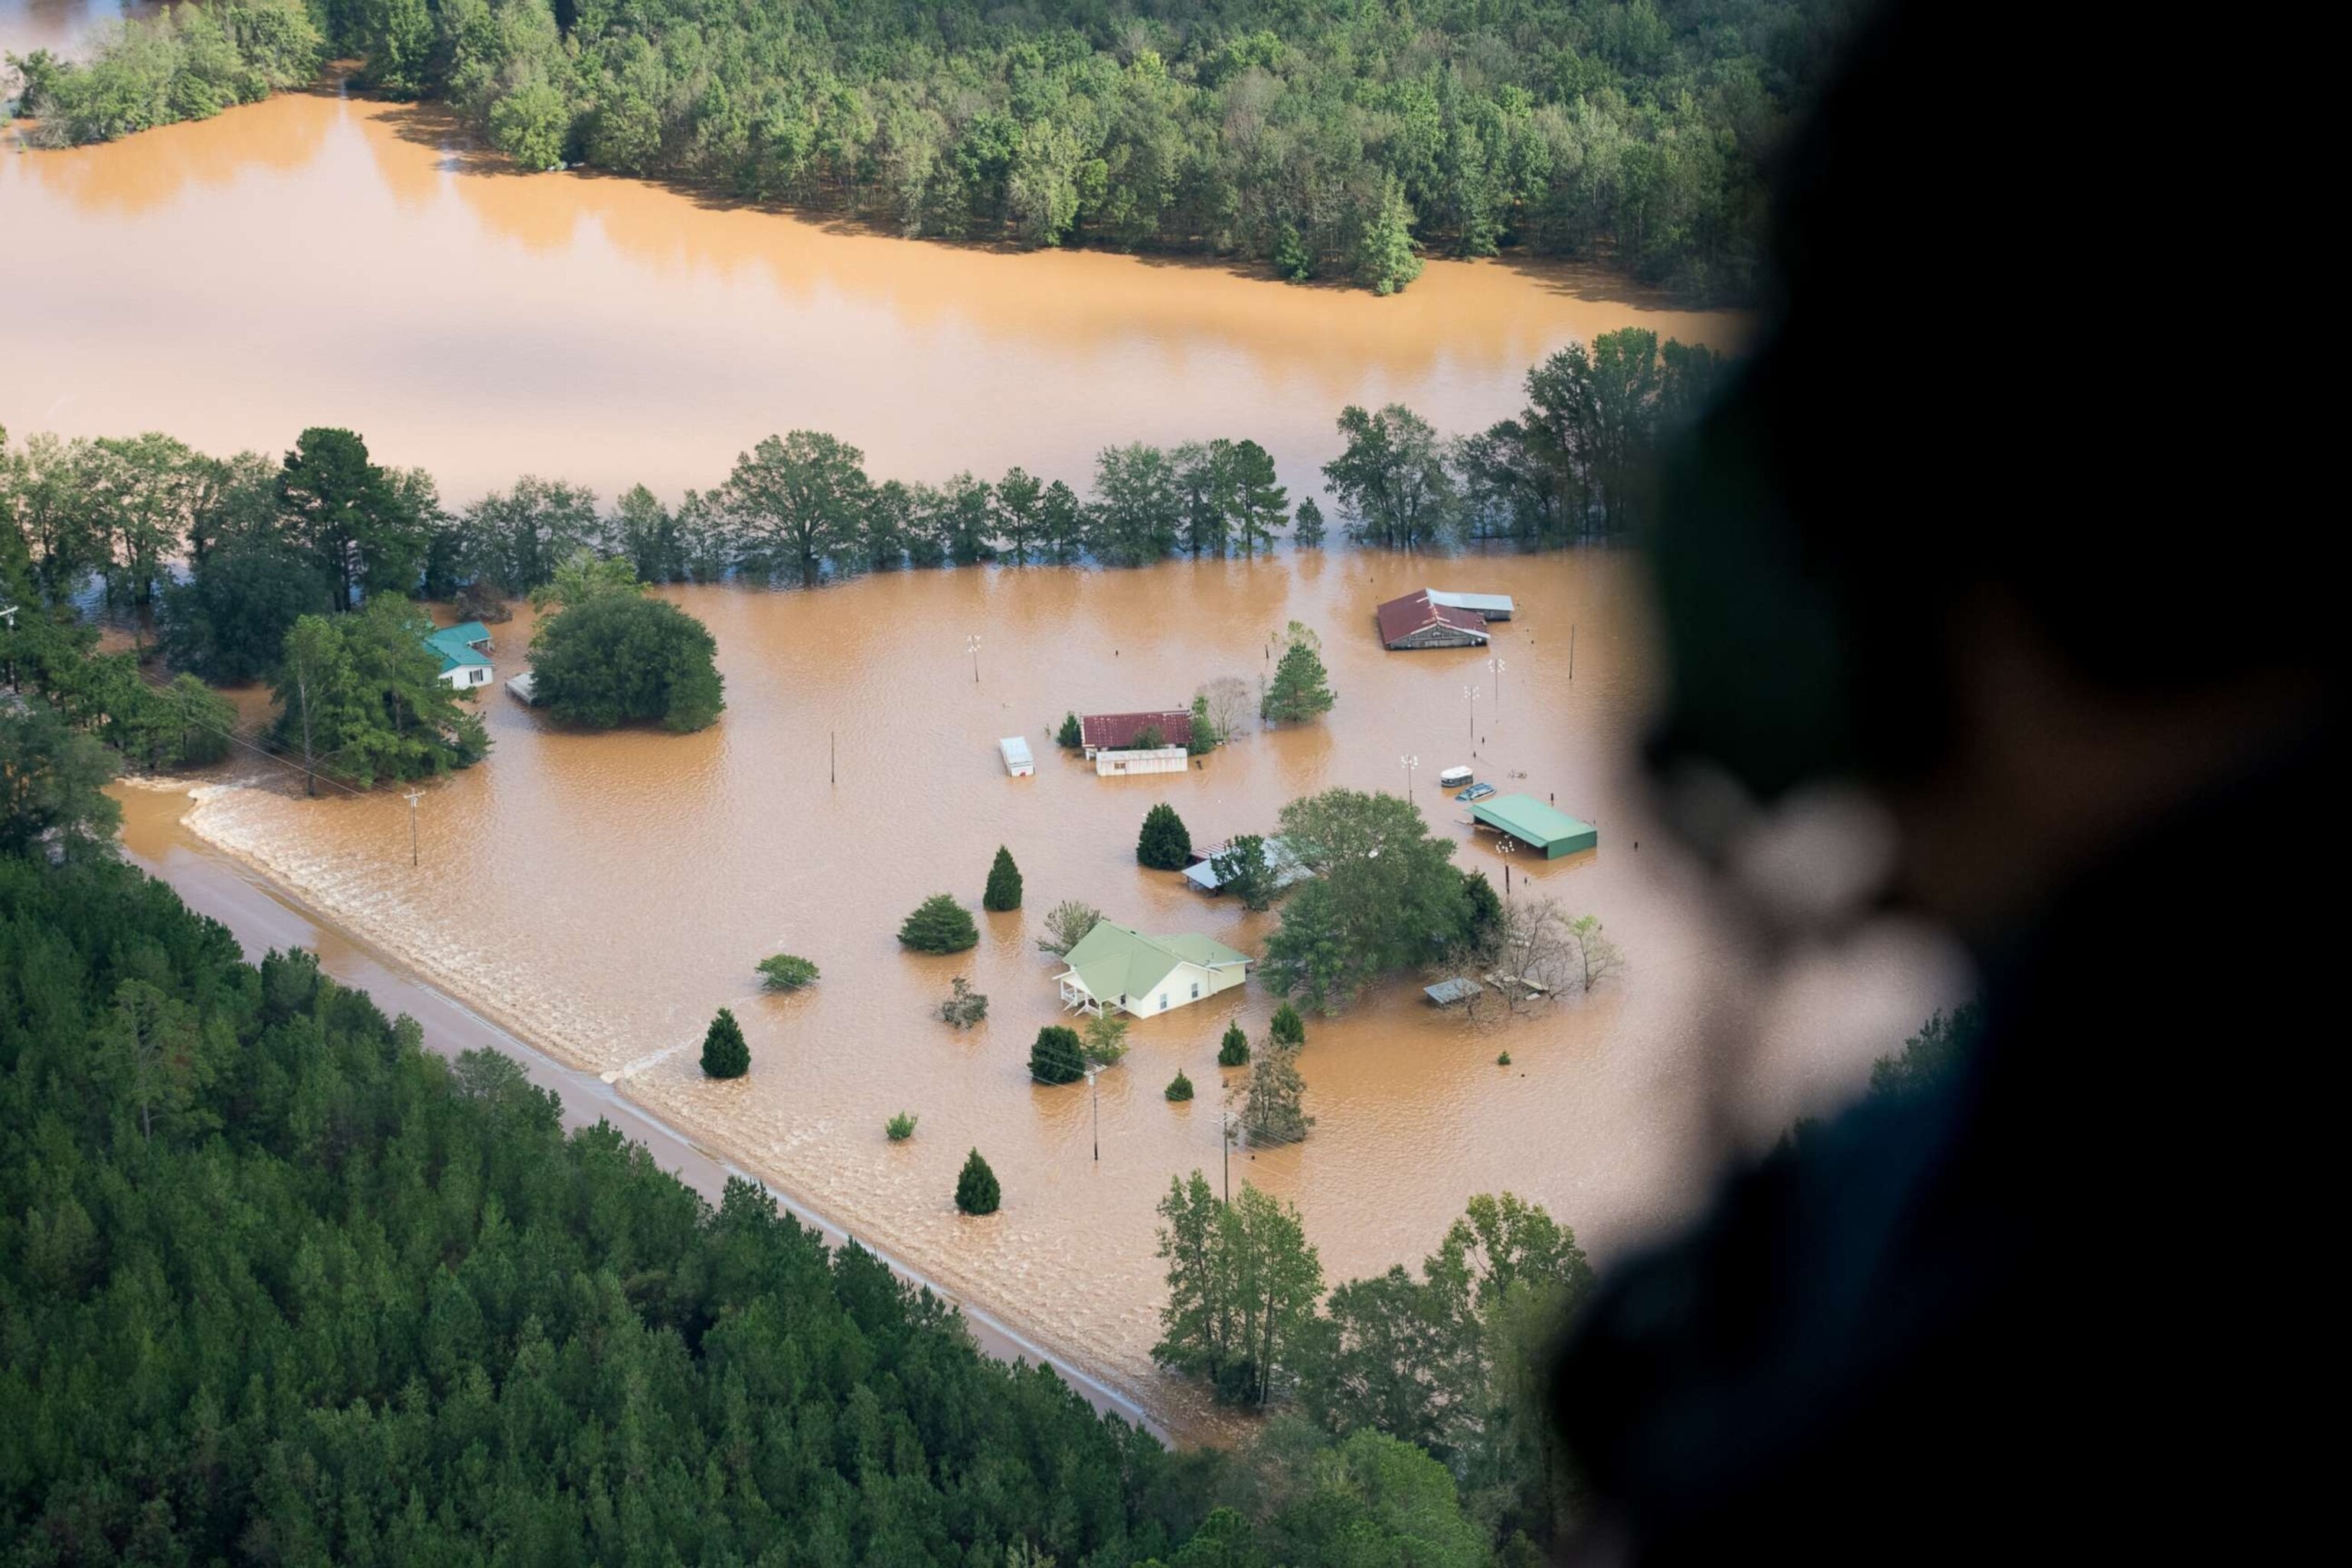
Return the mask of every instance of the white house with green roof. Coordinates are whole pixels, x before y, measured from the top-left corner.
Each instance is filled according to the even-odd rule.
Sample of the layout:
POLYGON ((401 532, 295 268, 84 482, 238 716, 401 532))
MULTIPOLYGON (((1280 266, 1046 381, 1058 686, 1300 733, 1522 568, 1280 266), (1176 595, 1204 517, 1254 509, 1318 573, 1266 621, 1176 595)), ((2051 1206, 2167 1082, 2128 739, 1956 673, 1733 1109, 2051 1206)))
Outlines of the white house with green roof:
POLYGON ((492 662, 488 656, 492 634, 480 621, 471 621, 435 631, 423 638, 425 647, 441 660, 440 678, 454 689, 464 690, 488 684, 492 677, 492 662))
POLYGON ((1244 984, 1252 958, 1198 933, 1151 936, 1102 919, 1066 955, 1067 969, 1057 977, 1065 1006, 1095 1014, 1110 1007, 1138 1016, 1152 1016, 1244 984))

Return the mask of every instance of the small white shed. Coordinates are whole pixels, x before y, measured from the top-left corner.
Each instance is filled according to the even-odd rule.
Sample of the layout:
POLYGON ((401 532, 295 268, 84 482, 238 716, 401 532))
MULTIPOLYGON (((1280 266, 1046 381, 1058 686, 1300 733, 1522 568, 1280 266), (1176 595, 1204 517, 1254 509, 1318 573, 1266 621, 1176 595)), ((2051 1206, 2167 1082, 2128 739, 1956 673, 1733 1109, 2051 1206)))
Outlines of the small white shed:
POLYGON ((1030 776, 1034 773, 1035 766, 1031 751, 1024 738, 1018 736, 1001 738, 999 744, 1001 753, 1007 774, 1013 777, 1030 776))

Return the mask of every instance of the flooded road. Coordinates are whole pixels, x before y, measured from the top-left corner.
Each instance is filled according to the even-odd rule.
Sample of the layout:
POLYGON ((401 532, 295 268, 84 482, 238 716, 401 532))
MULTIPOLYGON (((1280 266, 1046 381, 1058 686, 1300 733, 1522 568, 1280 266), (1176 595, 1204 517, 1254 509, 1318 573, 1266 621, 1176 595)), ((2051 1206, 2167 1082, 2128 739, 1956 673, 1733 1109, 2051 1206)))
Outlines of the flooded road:
MULTIPOLYGON (((1513 867, 1517 896, 1549 895, 1602 919, 1629 964, 1598 992, 1491 1033, 1426 1005, 1413 982, 1370 994, 1340 1019, 1312 1019, 1302 1065, 1317 1130, 1301 1146, 1234 1154, 1234 1176, 1297 1201, 1333 1281, 1420 1259, 1472 1194, 1509 1189, 1543 1203, 1603 1255, 1682 1212, 1700 1194, 1707 1019, 1761 1004, 1727 981, 1730 944, 1620 776, 1650 689, 1634 559, 1599 552, 1435 563, 1339 552, 1102 573, 1049 569, 904 573, 810 594, 690 587, 670 593, 716 634, 730 709, 699 736, 562 734, 499 693, 483 700, 496 748, 484 766, 425 787, 413 869, 408 806, 398 794, 310 800, 271 787, 212 791, 173 831, 257 867, 332 922, 557 1058, 610 1079, 624 1096, 935 1277, 1187 1428, 1199 1408, 1149 1365, 1161 1295, 1152 1209, 1173 1174, 1220 1173, 1218 1037, 1234 1015, 1256 1037, 1274 1004, 1259 985, 1135 1025, 1129 1058, 1100 1082, 1100 1162, 1087 1089, 1033 1086, 1025 1054, 1038 1026, 1061 1019, 1050 961, 1033 946, 1044 911, 1071 897, 1147 931, 1204 932, 1255 954, 1274 922, 1135 864, 1135 834, 1149 805, 1168 799, 1201 841, 1270 827, 1283 801, 1335 784, 1403 791, 1402 754, 1418 754, 1415 800, 1499 885, 1503 862, 1433 787, 1439 768, 1458 762, 1600 824, 1602 847, 1580 859, 1513 867), (1339 703, 1322 724, 1246 737, 1182 775, 1102 781, 1046 739, 1062 712, 1181 705, 1210 677, 1260 675, 1267 632, 1295 617, 1320 631, 1339 703), (1521 616, 1496 631, 1501 682, 1473 650, 1388 654, 1372 636, 1371 606, 1421 583, 1516 595, 1521 616), (1023 911, 979 915, 981 946, 953 958, 907 954, 894 931, 922 897, 944 889, 973 908, 997 844, 1009 846, 1027 881, 1023 911), (755 1064, 741 1082, 707 1081, 696 1063, 701 1029, 720 1004, 742 1019, 755 1064), (1003 1182, 1004 1212, 971 1221, 951 1207, 956 1168, 977 1145, 1003 1182), (802 995, 762 995, 751 966, 778 950, 813 958, 824 977, 802 995), (986 1024, 957 1034, 930 1013, 960 973, 992 999, 986 1024), (1041 763, 1034 779, 1005 778, 994 742, 1026 734, 1041 763), (889 1144, 882 1122, 900 1110, 921 1118, 912 1142, 889 1144), (1161 1098, 1180 1068, 1200 1089, 1189 1106, 1161 1098), (839 784, 827 783, 828 735, 838 737, 839 784), (977 684, 963 641, 983 639, 977 684)), ((1958 984, 1931 948, 1893 937, 1825 962, 1820 984, 1769 999, 1773 1046, 1738 1095, 1742 1119, 1763 1129, 1843 1095, 1958 984)), ((498 627, 498 676, 520 670, 528 625, 498 627)))
POLYGON ((92 436, 162 429, 208 451, 283 450, 311 424, 359 429, 383 461, 428 468, 455 502, 531 472, 591 484, 607 498, 641 480, 667 498, 721 480, 737 454, 771 432, 821 428, 863 447, 875 476, 934 481, 968 468, 992 479, 1013 464, 1085 488, 1094 453, 1108 444, 1247 436, 1271 450, 1296 494, 1316 485, 1342 405, 1405 401, 1450 433, 1515 413, 1528 366, 1564 342, 1631 323, 1723 347, 1738 340, 1739 317, 1672 310, 1605 273, 1505 262, 1436 262, 1402 295, 1283 285, 1213 264, 1087 252, 1031 254, 913 242, 588 174, 519 175, 473 156, 436 110, 299 94, 71 153, 0 153, 0 228, 10 259, 0 294, 0 426, 92 436))

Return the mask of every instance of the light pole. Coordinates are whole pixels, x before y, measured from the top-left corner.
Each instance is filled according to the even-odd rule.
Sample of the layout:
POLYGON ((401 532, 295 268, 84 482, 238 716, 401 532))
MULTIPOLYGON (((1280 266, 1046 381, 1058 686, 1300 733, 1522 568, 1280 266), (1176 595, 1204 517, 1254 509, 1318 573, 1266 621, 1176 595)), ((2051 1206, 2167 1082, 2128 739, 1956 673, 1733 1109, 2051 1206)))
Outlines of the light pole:
POLYGON ((1476 742, 1475 709, 1475 702, 1479 694, 1479 689, 1475 684, 1465 687, 1465 693, 1469 708, 1470 730, 1470 740, 1474 754, 1476 742))
POLYGON ((1231 1113, 1229 1110, 1221 1110, 1221 1141, 1223 1152, 1223 1201, 1230 1205, 1230 1151, 1232 1140, 1231 1130, 1231 1113))
POLYGON ((968 637, 966 651, 972 657, 975 684, 979 682, 980 677, 978 658, 981 647, 981 639, 979 636, 973 635, 968 637))
POLYGON ((1498 726, 1499 721, 1502 682, 1501 679, 1506 668, 1505 661, 1497 656, 1486 660, 1486 666, 1495 678, 1496 689, 1495 698, 1495 707, 1498 726))
POLYGON ((1092 1099, 1093 1119, 1093 1158, 1096 1163, 1099 1163, 1099 1131, 1098 1068, 1091 1067, 1086 1071, 1092 1099))
POLYGON ((1412 800, 1412 784, 1413 775, 1418 766, 1418 755, 1407 754, 1401 757, 1401 764, 1404 772, 1408 786, 1408 801, 1410 805, 1412 800))
POLYGON ((1498 852, 1505 857, 1506 888, 1507 900, 1511 895, 1512 888, 1511 862, 1508 858, 1517 851, 1518 842, 1507 834, 1500 834, 1497 848, 1498 852))
POLYGON ((420 792, 413 790, 404 795, 411 808, 412 847, 412 868, 419 865, 417 821, 417 809, 422 797, 420 792))

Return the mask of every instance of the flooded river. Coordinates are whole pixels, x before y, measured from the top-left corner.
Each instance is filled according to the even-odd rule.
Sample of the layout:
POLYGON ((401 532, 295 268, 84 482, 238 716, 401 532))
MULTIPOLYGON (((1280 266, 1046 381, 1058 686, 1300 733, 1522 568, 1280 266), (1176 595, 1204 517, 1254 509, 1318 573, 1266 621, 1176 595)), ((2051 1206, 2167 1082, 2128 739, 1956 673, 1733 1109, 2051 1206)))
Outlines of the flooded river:
POLYGON ((10 264, 0 295, 0 426, 89 436, 162 428, 208 451, 282 450, 310 424, 357 428, 384 461, 427 468, 459 502, 526 472, 572 479, 609 495, 641 480, 668 497, 722 479, 737 454, 774 431, 823 428, 864 448, 876 476, 937 480, 967 468, 991 478, 1013 464, 1084 486, 1094 453, 1111 443, 1251 437, 1272 451, 1295 490, 1338 448, 1332 421, 1343 404, 1406 401, 1446 431, 1472 428, 1515 411, 1528 364, 1564 342, 1636 322, 1689 341, 1736 342, 1738 317, 1670 310, 1603 274, 1505 262, 1435 263, 1402 295, 1285 286, 1215 265, 1091 252, 1031 254, 907 241, 835 224, 719 205, 654 185, 582 174, 520 175, 472 157, 435 110, 297 93, 112 144, 63 153, 0 153, 0 233, 10 264))
MULTIPOLYGON (((1513 867, 1516 889, 1601 916, 1630 961, 1601 990, 1495 1033, 1473 1028, 1400 984, 1311 1028, 1302 1064, 1317 1128, 1304 1145, 1235 1154, 1234 1175, 1297 1202, 1333 1280, 1420 1258, 1473 1193, 1509 1189, 1542 1202, 1603 1254, 1677 1214, 1697 1196, 1707 1016, 1758 999, 1721 984, 1732 949, 1620 775, 1649 691, 1633 559, 1606 553, 1441 563, 1312 552, 1256 563, 1173 563, 1138 572, 971 570, 892 574, 813 594, 689 587, 673 595, 716 633, 731 707, 702 735, 559 733, 499 693, 483 700, 496 746, 486 765, 425 787, 411 868, 409 806, 397 793, 313 800, 268 786, 211 790, 169 833, 244 859, 356 938, 903 1258, 1184 1426, 1188 1405, 1149 1367, 1160 1294, 1152 1209, 1173 1174, 1220 1171, 1218 1037, 1234 1016, 1258 1036, 1274 1002, 1257 986, 1135 1025, 1129 1059, 1100 1082, 1098 1162, 1088 1089, 1033 1086, 1024 1062, 1037 1026, 1062 1017, 1037 922, 1057 900, 1078 897, 1145 931, 1205 932, 1255 954, 1274 922, 1135 864, 1135 834, 1151 803, 1170 800, 1201 840, 1269 827, 1283 801, 1334 784, 1404 791, 1403 754, 1420 757, 1414 798, 1499 885, 1504 865, 1433 783, 1454 762, 1599 822, 1603 847, 1578 860, 1513 867), (1209 677, 1261 673, 1267 632, 1295 617, 1321 632, 1339 703, 1325 723, 1246 737, 1181 776, 1101 780, 1046 740, 1063 711, 1180 705, 1209 677), (1497 633, 1501 680, 1474 651, 1388 654, 1372 636, 1371 606, 1423 581, 1514 594, 1522 615, 1497 633), (1023 911, 979 915, 982 945, 954 958, 909 955, 894 940, 898 921, 927 894, 949 890, 973 908, 997 844, 1009 846, 1027 880, 1023 911), (755 1058, 747 1080, 709 1082, 696 1063, 701 1029, 720 1004, 737 1010, 755 1058), (989 1156, 1007 1194, 1003 1215, 975 1222, 952 1210, 954 1173, 971 1146, 989 1156), (802 995, 762 995, 751 965, 778 950, 814 959, 824 978, 802 995), (930 1014, 960 974, 992 1000, 987 1023, 960 1035, 930 1014), (1034 779, 1005 778, 994 742, 1025 733, 1041 762, 1034 779), (921 1118, 912 1142, 890 1145, 882 1122, 899 1110, 921 1118), (1200 1087, 1189 1106, 1161 1098, 1179 1068, 1200 1087), (983 639, 976 684, 964 640, 983 639)), ((1825 969, 1852 988, 1834 1008, 1797 989, 1773 1002, 1775 1047, 1739 1093, 1743 1118, 1762 1128, 1838 1097, 1955 984, 1926 949, 1888 938, 1825 969)), ((499 627, 499 676, 520 669, 527 624, 499 627)))

